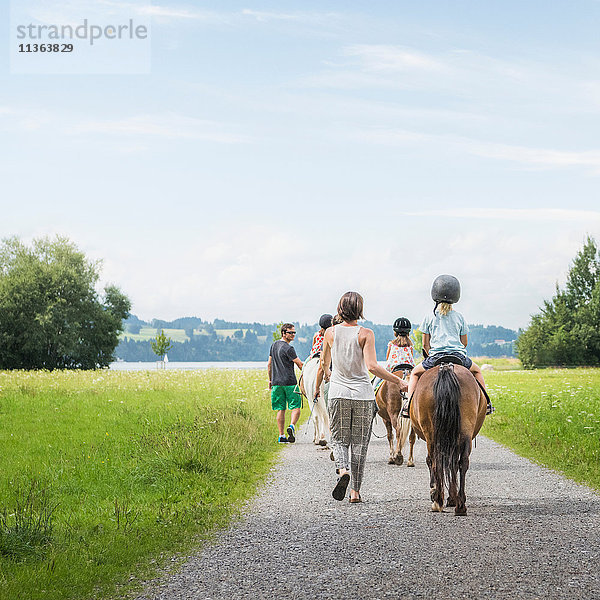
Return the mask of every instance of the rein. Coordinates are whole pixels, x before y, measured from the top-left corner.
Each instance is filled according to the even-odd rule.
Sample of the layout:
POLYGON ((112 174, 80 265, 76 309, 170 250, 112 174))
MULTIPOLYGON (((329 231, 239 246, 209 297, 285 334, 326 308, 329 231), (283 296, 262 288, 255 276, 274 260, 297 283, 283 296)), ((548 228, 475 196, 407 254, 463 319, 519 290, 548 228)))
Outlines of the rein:
MULTIPOLYGON (((375 438, 380 439, 387 437, 387 433, 384 433, 384 434, 380 436, 375 433, 374 429, 372 429, 372 434, 375 438)), ((373 417, 372 425, 374 423, 376 418, 378 415, 376 412, 373 417)))

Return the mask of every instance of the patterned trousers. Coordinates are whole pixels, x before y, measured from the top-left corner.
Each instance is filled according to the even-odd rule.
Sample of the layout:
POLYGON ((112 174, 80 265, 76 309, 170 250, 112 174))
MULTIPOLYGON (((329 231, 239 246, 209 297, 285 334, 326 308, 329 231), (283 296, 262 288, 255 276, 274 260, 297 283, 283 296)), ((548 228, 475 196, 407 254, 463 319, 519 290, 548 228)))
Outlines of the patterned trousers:
POLYGON ((371 436, 373 417, 373 400, 356 400, 341 398, 329 398, 329 412, 330 416, 331 440, 335 461, 337 468, 349 470, 351 474, 351 489, 360 492, 369 441, 371 436))

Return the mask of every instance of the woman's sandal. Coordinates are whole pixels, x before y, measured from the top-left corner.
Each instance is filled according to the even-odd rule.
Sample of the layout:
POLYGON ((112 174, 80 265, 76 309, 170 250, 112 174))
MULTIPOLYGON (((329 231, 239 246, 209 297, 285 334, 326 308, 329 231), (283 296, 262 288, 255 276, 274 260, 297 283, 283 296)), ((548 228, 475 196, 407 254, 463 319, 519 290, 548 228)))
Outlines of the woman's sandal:
POLYGON ((360 494, 358 498, 350 498, 349 501, 351 503, 361 503, 363 502, 361 497, 360 494))
POLYGON ((332 492, 333 498, 341 502, 345 497, 347 488, 349 484, 350 480, 350 474, 346 473, 341 475, 338 480, 336 485, 332 492))

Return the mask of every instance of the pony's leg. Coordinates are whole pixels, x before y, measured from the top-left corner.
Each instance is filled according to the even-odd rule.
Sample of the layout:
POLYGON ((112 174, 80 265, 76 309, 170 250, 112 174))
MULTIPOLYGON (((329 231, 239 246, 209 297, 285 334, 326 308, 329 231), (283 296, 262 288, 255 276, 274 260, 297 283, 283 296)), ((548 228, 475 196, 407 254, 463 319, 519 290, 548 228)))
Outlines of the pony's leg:
POLYGON ((455 509, 455 515, 462 516, 467 514, 465 485, 466 483, 466 474, 469 467, 469 460, 472 442, 470 438, 466 436, 461 438, 460 445, 460 456, 459 463, 460 485, 457 498, 457 503, 455 509))
POLYGON ((389 445, 389 455, 388 464, 395 464, 394 455, 394 445, 393 430, 391 422, 388 417, 388 419, 384 419, 383 418, 387 433, 387 437, 389 445))
POLYGON ((433 462, 428 451, 426 462, 430 472, 430 498, 432 502, 431 510, 434 512, 443 512, 443 482, 440 478, 437 467, 433 462))
POLYGON ((411 424, 410 420, 401 418, 399 414, 395 416, 396 420, 395 424, 396 436, 396 464, 402 465, 404 459, 402 454, 402 450, 411 429, 411 424))
POLYGON ((327 442, 325 436, 325 426, 326 412, 325 407, 324 400, 321 395, 317 404, 318 426, 318 431, 316 436, 317 440, 317 444, 321 446, 326 446, 327 442))
POLYGON ((410 449, 409 450, 409 455, 407 465, 409 467, 414 467, 415 465, 413 452, 416 439, 416 435, 414 429, 411 427, 409 438, 410 449))
POLYGON ((432 465, 432 461, 430 456, 428 452, 426 459, 426 463, 429 470, 430 476, 430 493, 433 493, 434 487, 434 481, 432 465))
POLYGON ((449 488, 448 491, 448 497, 446 505, 448 507, 453 507, 457 506, 458 498, 457 478, 457 474, 459 467, 459 458, 457 457, 450 466, 451 471, 449 488))

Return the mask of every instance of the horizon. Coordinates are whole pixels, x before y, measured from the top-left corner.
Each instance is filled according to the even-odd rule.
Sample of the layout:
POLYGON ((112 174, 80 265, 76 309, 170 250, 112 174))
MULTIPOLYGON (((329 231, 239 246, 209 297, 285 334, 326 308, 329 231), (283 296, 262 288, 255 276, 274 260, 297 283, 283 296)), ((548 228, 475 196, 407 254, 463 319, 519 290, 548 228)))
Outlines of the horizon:
MULTIPOLYGON (((142 319, 134 313, 130 313, 130 317, 132 316, 141 321, 151 326, 153 321, 160 321, 171 324, 180 319, 198 319, 205 323, 209 323, 213 324, 216 321, 223 321, 226 323, 241 323, 245 325, 251 325, 255 323, 264 326, 278 325, 281 321, 268 321, 264 322, 258 321, 242 321, 238 319, 229 320, 216 317, 211 321, 200 317, 187 315, 174 318, 175 319, 161 319, 157 317, 150 319, 142 319)), ((516 332, 518 334, 519 330, 507 327, 497 324, 490 324, 474 323, 469 322, 467 326, 480 327, 498 327, 516 332)), ((318 320, 314 322, 306 322, 290 320, 287 322, 297 324, 303 327, 312 326, 318 327, 318 320)), ((366 318, 358 321, 360 322, 368 322, 378 326, 383 326, 392 328, 393 321, 389 323, 376 322, 366 318)), ((411 327, 416 330, 421 323, 411 322, 411 327)))

